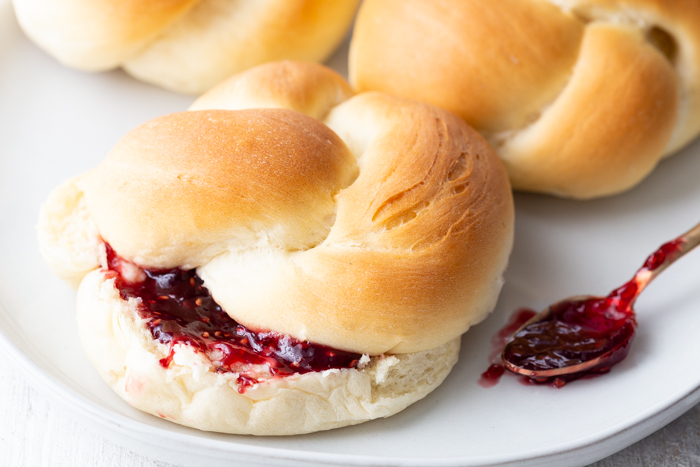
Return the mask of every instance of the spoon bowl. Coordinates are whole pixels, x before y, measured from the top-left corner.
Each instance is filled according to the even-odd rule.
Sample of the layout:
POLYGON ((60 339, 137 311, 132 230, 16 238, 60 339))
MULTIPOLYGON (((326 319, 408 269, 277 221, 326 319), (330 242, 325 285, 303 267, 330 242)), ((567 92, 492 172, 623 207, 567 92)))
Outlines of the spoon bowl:
POLYGON ((604 373, 627 356, 637 325, 633 305, 639 295, 650 282, 668 266, 700 244, 700 223, 680 237, 664 244, 648 258, 632 279, 605 297, 593 296, 576 296, 555 303, 534 316, 517 329, 508 341, 501 356, 505 368, 511 372, 525 376, 539 383, 552 381, 557 387, 587 375, 604 373))
MULTIPOLYGON (((610 343, 598 341, 583 352, 580 348, 561 352, 567 343, 562 343, 559 334, 549 335, 548 342, 543 343, 540 337, 538 344, 547 347, 547 352, 539 352, 533 356, 532 352, 523 356, 521 339, 531 343, 533 333, 542 334, 542 324, 555 322, 561 325, 561 311, 579 304, 587 304, 605 303, 608 297, 592 296, 575 296, 551 305, 535 315, 514 332, 502 355, 504 367, 511 372, 528 377, 538 382, 544 382, 566 376, 605 373, 614 365, 626 357, 633 337, 636 324, 633 314, 626 316, 629 326, 623 326, 623 338, 619 338, 610 343), (538 330, 535 325, 540 325, 538 330)), ((578 332, 579 338, 581 333, 586 331, 590 334, 600 334, 601 330, 589 325, 584 327, 578 324, 569 327, 569 331, 578 332)))

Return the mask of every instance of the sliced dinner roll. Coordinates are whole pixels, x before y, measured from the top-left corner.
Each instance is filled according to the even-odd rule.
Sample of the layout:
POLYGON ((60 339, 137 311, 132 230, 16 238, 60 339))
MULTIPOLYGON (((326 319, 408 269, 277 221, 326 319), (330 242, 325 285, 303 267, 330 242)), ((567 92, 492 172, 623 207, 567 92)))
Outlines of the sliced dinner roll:
POLYGON ((190 111, 163 116, 139 126, 124 137, 99 166, 65 183, 51 194, 40 215, 39 240, 48 263, 57 274, 73 282, 82 276, 78 304, 79 327, 86 352, 104 379, 128 402, 140 409, 191 427, 232 433, 293 434, 333 428, 393 414, 429 393, 444 379, 456 361, 461 334, 492 311, 502 285, 513 234, 513 205, 507 176, 501 162, 480 135, 455 116, 436 107, 378 93, 352 94, 347 83, 330 69, 307 63, 284 62, 260 66, 227 80, 194 103, 190 111), (302 366, 314 359, 321 367, 302 366), (185 311, 173 312, 176 301, 185 311), (287 357, 303 350, 304 357, 287 357))

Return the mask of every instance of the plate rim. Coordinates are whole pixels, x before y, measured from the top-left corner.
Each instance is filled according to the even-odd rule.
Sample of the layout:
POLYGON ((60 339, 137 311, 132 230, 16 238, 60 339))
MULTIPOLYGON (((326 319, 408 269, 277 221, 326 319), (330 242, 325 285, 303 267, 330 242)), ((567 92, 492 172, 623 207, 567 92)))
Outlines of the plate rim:
POLYGON ((0 348, 16 360, 10 362, 20 370, 36 391, 66 407, 76 409, 91 420, 136 441, 139 434, 166 439, 174 442, 170 447, 184 454, 191 454, 194 448, 207 448, 209 456, 216 454, 219 460, 223 454, 239 454, 277 461, 313 462, 317 465, 342 465, 353 466, 388 465, 411 467, 429 464, 436 467, 517 465, 555 465, 563 461, 577 459, 589 463, 606 457, 627 447, 676 419, 700 401, 700 384, 683 392, 676 398, 658 407, 640 411, 638 416, 618 425, 582 438, 577 442, 563 443, 555 447, 542 448, 521 454, 469 457, 435 457, 409 458, 327 453, 272 447, 246 445, 237 442, 193 437, 186 433, 177 433, 159 427, 147 426, 125 415, 110 411, 85 398, 46 372, 11 339, 0 323, 0 348))

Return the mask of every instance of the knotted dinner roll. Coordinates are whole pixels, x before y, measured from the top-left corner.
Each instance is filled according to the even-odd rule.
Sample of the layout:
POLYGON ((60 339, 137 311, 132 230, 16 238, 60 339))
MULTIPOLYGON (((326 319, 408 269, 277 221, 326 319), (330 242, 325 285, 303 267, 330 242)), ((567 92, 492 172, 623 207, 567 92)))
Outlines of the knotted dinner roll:
MULTIPOLYGON (((284 62, 259 66, 222 83, 195 102, 190 111, 163 116, 139 126, 124 137, 99 166, 57 188, 42 208, 39 223, 39 242, 49 265, 60 277, 79 282, 78 321, 84 348, 102 376, 130 405, 187 426, 230 433, 295 434, 343 426, 390 415, 421 398, 440 384, 457 360, 460 335, 490 312, 496 303, 512 242, 513 207, 508 178, 500 161, 481 136, 449 112, 425 104, 373 92, 354 95, 340 75, 318 64, 284 62), (139 310, 148 302, 126 295, 130 286, 171 268, 193 269, 225 313, 246 329, 327 347, 327 356, 346 351, 357 355, 349 367, 279 376, 259 364, 226 368, 210 340, 201 345, 172 338, 156 340, 156 321, 139 310), (244 386, 241 375, 256 382, 244 386)), ((152 302, 169 299, 156 294, 152 302)))
POLYGON ((358 91, 375 90, 421 100, 453 111, 485 135, 505 163, 514 188, 577 198, 590 198, 618 193, 635 185, 651 172, 660 159, 684 146, 700 132, 700 2, 696 0, 498 0, 366 0, 358 13, 350 53, 350 81, 358 91))
POLYGON ((286 59, 322 62, 335 50, 349 29, 359 0, 265 0, 243 1, 221 0, 172 0, 159 2, 135 0, 12 0, 21 27, 34 42, 65 65, 87 71, 102 71, 121 67, 138 79, 179 92, 199 94, 231 75, 265 62, 286 59))

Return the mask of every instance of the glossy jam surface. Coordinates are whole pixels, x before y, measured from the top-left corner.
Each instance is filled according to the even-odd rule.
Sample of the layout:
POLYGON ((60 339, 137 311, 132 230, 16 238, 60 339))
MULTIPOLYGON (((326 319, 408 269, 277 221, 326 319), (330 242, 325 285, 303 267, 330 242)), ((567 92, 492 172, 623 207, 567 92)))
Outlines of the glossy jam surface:
POLYGON ((491 364, 486 371, 482 373, 478 383, 482 387, 487 388, 495 386, 498 383, 505 372, 505 367, 500 364, 491 364))
POLYGON ((481 376, 478 382, 479 385, 485 388, 493 387, 499 382, 501 377, 505 373, 505 368, 502 364, 501 355, 508 340, 518 329, 537 313, 527 308, 522 308, 515 311, 508 321, 491 340, 491 349, 489 355, 489 360, 490 366, 481 376))
POLYGON ((684 240, 680 238, 663 245, 646 260, 633 279, 613 291, 606 297, 592 297, 563 301, 552 305, 548 316, 527 326, 515 334, 505 347, 503 360, 521 369, 535 372, 554 370, 600 359, 597 364, 582 371, 560 376, 543 377, 534 373, 532 379, 538 383, 550 383, 559 388, 570 381, 586 376, 604 373, 627 356, 637 326, 633 305, 639 293, 650 280, 650 272, 673 260, 684 240))
POLYGON ((609 370, 610 366, 622 360, 626 355, 634 335, 636 321, 632 310, 621 311, 611 304, 612 300, 608 297, 573 301, 563 301, 552 306, 550 315, 546 319, 533 323, 517 333, 504 352, 504 359, 517 366, 529 370, 549 370, 574 365, 592 360, 612 351, 616 355, 606 360, 604 364, 588 371, 603 372, 609 370))
POLYGON ((219 372, 235 372, 239 374, 238 384, 242 388, 258 383, 261 374, 271 378, 336 368, 354 368, 362 355, 296 340, 290 336, 272 332, 253 331, 233 320, 214 300, 194 270, 185 271, 180 269, 160 270, 143 270, 123 260, 108 246, 107 253, 109 274, 113 274, 116 279, 115 283, 123 299, 140 298, 139 316, 145 320, 153 338, 170 347, 170 354, 159 363, 166 368, 172 363, 175 344, 184 344, 206 354, 219 372))

